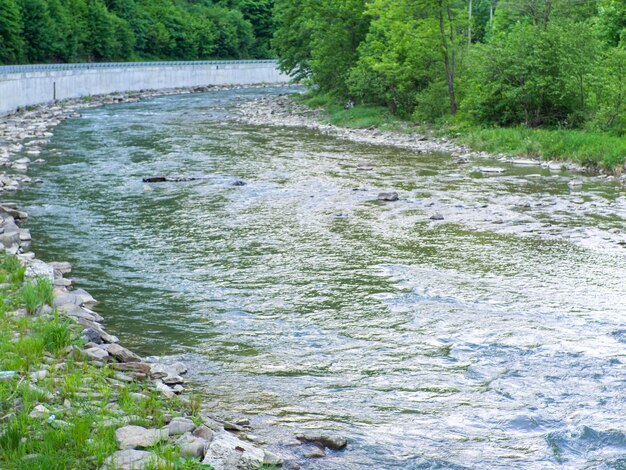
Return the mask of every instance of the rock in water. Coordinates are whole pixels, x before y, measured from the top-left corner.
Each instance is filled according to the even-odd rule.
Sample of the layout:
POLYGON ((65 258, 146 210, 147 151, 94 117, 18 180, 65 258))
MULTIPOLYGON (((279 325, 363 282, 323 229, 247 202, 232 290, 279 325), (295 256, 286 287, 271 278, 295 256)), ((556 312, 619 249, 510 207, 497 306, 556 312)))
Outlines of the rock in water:
POLYGON ((303 442, 314 443, 333 450, 337 450, 345 448, 347 445, 347 440, 344 438, 334 434, 310 433, 297 434, 296 437, 297 439, 303 442))
POLYGON ((143 178, 143 182, 146 183, 155 183, 166 182, 168 178, 164 177, 150 177, 148 178, 143 178))
POLYGON ((377 199, 381 201, 387 201, 391 202, 399 200, 399 196, 397 192, 383 192, 378 195, 377 199))
POLYGON ((438 221, 444 220, 444 218, 440 213, 436 213, 430 217, 431 220, 438 221))
POLYGON ((501 174, 506 172, 507 171, 503 168, 499 167, 481 167, 477 169, 482 173, 497 174, 501 174))

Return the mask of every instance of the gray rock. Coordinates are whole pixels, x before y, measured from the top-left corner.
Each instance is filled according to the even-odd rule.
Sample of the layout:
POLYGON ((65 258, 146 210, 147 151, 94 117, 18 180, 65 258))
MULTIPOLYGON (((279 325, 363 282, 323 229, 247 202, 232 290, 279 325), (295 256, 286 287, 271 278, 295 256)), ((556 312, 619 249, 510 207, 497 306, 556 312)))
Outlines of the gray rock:
POLYGON ((266 456, 266 452, 248 443, 225 431, 215 435, 207 450, 206 455, 202 463, 205 465, 210 465, 216 470, 257 470, 265 464, 266 456))
POLYGON ((98 347, 88 348, 89 349, 82 350, 82 354, 86 356, 89 360, 104 361, 108 360, 109 356, 107 351, 98 347))
POLYGON ((273 453, 266 450, 264 450, 264 465, 279 466, 281 466, 284 462, 283 458, 273 453))
POLYGON ((378 195, 377 199, 381 201, 388 201, 392 202, 394 201, 398 201, 399 197, 398 193, 396 192, 383 192, 378 195))
POLYGON ((99 323, 80 318, 76 318, 76 322, 86 328, 91 328, 98 332, 101 338, 104 342, 111 343, 115 343, 120 342, 118 338, 105 332, 102 327, 99 323))
POLYGON ((166 384, 171 385, 179 384, 184 382, 183 378, 178 375, 187 372, 187 367, 179 362, 174 364, 170 365, 159 363, 153 364, 151 370, 151 377, 157 379, 162 379, 162 382, 166 384))
POLYGON ((169 437, 167 429, 147 429, 141 426, 130 425, 117 429, 115 433, 116 441, 121 449, 148 448, 153 446, 169 437))
POLYGON ((176 440, 176 445, 180 446, 180 454, 182 457, 199 458, 201 459, 204 458, 206 450, 209 444, 207 441, 199 437, 193 436, 191 433, 187 432, 180 437, 176 440))
POLYGON ((85 328, 82 332, 83 337, 89 342, 92 342, 96 344, 102 344, 102 340, 99 333, 94 329, 92 328, 85 328))
POLYGON ((88 310, 83 308, 78 305, 74 304, 65 304, 57 306, 57 309, 60 314, 70 317, 75 318, 82 318, 93 322, 98 321, 103 321, 99 319, 88 310))
MULTIPOLYGON (((67 304, 73 304, 81 306, 92 306, 97 303, 93 297, 83 289, 77 289, 74 291, 68 292, 58 296, 55 300, 55 304, 59 306, 67 304)), ((52 272, 52 279, 54 279, 54 270, 51 266, 52 272)))
POLYGON ((161 380, 156 380, 155 382, 155 386, 158 391, 166 398, 172 398, 176 396, 175 392, 168 386, 164 384, 161 380))
POLYGON ((52 262, 48 265, 52 266, 55 271, 57 271, 62 274, 67 274, 71 272, 71 264, 68 262, 52 262))
POLYGON ((31 278, 41 277, 48 278, 52 283, 54 280, 54 270, 51 266, 44 262, 35 258, 29 265, 26 270, 25 276, 31 278))
POLYGON ((47 378, 49 374, 48 370, 40 370, 30 374, 30 377, 33 382, 47 378))
POLYGON ((207 426, 203 424, 203 425, 198 426, 192 433, 193 436, 201 438, 207 441, 207 442, 211 442, 215 436, 215 432, 207 426))
POLYGON ((177 375, 170 375, 163 378, 162 379, 163 383, 167 384, 168 385, 174 385, 184 383, 184 379, 181 376, 177 375))
POLYGON ((141 357, 124 347, 118 344, 108 344, 104 346, 104 347, 110 355, 114 357, 121 362, 127 363, 132 362, 142 362, 141 357))
POLYGON ((49 410, 44 406, 40 404, 40 405, 35 406, 29 415, 30 418, 37 419, 48 417, 50 414, 50 410, 49 410))
POLYGON ((325 452, 322 448, 316 447, 304 453, 304 457, 307 458, 322 458, 326 456, 325 452))
POLYGON ((196 429, 196 425, 190 418, 177 417, 172 419, 172 420, 166 427, 168 430, 170 436, 175 435, 180 435, 186 433, 190 433, 196 429))
POLYGON ((101 470, 140 470, 149 467, 157 467, 161 465, 165 465, 164 461, 156 456, 153 452, 129 449, 115 452, 112 456, 107 459, 101 470))
POLYGON ((496 174, 501 174, 506 172, 506 169, 499 167, 479 167, 478 169, 481 173, 496 174))
POLYGON ((335 450, 344 449, 347 445, 347 440, 344 438, 335 434, 327 433, 329 434, 312 432, 310 433, 304 433, 296 435, 297 439, 303 442, 314 443, 335 450))
POLYGON ((536 166, 541 164, 541 162, 537 160, 525 159, 514 159, 510 160, 510 164, 521 166, 536 166))
POLYGON ((430 221, 431 220, 439 221, 444 220, 444 216, 439 213, 436 213, 430 217, 430 221))

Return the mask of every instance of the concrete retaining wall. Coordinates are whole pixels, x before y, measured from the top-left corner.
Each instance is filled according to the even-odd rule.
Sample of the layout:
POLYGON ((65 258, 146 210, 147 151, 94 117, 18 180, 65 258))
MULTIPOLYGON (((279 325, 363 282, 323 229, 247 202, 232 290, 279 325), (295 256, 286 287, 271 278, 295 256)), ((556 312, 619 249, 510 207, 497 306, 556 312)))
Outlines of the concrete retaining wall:
POLYGON ((276 61, 225 61, 220 62, 153 63, 113 64, 71 64, 65 65, 0 67, 0 114, 10 113, 20 107, 85 96, 107 94, 118 92, 165 89, 213 85, 248 85, 264 83, 280 84, 289 82, 289 77, 278 71, 276 61))

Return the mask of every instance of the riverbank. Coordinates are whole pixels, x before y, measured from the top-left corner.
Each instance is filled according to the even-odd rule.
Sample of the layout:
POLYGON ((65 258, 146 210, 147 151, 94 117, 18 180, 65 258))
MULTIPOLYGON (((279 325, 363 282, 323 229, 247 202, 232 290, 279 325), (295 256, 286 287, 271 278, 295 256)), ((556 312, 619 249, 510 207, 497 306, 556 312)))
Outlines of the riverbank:
MULTIPOLYGON (((72 289, 72 280, 65 277, 71 270, 69 263, 45 263, 30 250, 31 238, 29 231, 22 227, 29 217, 14 204, 3 201, 0 205, 0 239, 6 252, 0 261, 0 291, 3 301, 0 305, 0 420, 0 467, 48 469, 57 468, 160 468, 269 469, 282 464, 280 457, 245 440, 249 427, 247 421, 225 422, 203 406, 199 398, 187 392, 184 386, 187 366, 179 362, 172 363, 157 357, 143 358, 119 344, 118 338, 106 332, 103 318, 91 308, 98 303, 84 289, 72 289)), ((9 194, 37 181, 24 174, 31 164, 46 163, 39 158, 55 127, 69 117, 79 117, 82 109, 114 103, 131 102, 160 95, 210 91, 237 87, 201 87, 196 88, 92 97, 28 109, 0 118, 0 165, 8 169, 0 175, 0 192, 9 194)))
POLYGON ((382 108, 359 106, 346 109, 337 105, 331 105, 327 97, 293 96, 270 97, 246 103, 240 107, 241 120, 253 124, 310 128, 327 135, 358 142, 404 148, 420 153, 447 152, 460 163, 484 160, 494 160, 527 166, 537 166, 556 171, 565 170, 618 181, 625 185, 626 179, 623 175, 626 144, 623 139, 574 131, 555 131, 520 129, 462 129, 446 128, 435 131, 392 116, 382 108))

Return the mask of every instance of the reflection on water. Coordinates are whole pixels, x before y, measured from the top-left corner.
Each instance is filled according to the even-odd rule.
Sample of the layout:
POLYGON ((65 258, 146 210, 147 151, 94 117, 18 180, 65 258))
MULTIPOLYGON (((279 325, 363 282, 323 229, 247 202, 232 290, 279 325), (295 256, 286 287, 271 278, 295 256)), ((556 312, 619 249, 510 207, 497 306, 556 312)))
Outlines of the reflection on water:
MULTIPOLYGON (((44 259, 72 261, 77 282, 99 298, 111 332, 142 353, 180 355, 190 362, 194 382, 212 406, 250 416, 260 438, 281 445, 302 428, 333 429, 350 438, 350 449, 318 461, 301 461, 304 469, 413 468, 622 468, 626 465, 625 278, 624 220, 626 215, 625 195, 616 187, 588 179, 580 192, 568 189, 568 176, 538 169, 509 167, 504 175, 485 177, 445 155, 419 155, 406 151, 339 141, 304 130, 263 128, 236 123, 230 108, 238 101, 267 92, 252 91, 166 97, 91 110, 59 127, 45 156, 49 163, 36 170, 46 184, 17 196, 29 209, 36 250, 44 259), (206 180, 145 186, 142 176, 205 175, 206 180), (397 190, 402 200, 386 203, 375 200, 382 190, 397 190), (357 171, 362 161, 373 162, 373 171, 357 171), (444 221, 429 220, 435 212, 444 215, 444 221), (248 185, 233 186, 239 178, 248 185)), ((300 448, 279 446, 283 454, 301 456, 300 448)))

